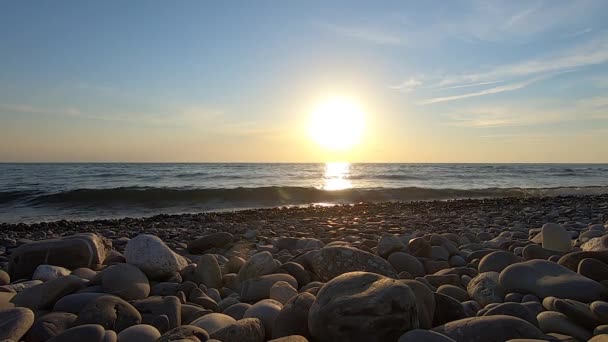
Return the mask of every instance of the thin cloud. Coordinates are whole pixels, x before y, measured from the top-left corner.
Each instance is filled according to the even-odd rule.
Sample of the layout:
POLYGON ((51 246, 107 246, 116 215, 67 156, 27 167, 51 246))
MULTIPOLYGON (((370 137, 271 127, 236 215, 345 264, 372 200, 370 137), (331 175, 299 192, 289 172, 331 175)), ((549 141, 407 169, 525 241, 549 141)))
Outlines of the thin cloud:
POLYGON ((418 103, 424 105, 457 100, 463 99, 500 93, 517 90, 524 88, 532 84, 541 80, 546 79, 546 77, 541 77, 517 83, 496 87, 483 90, 476 92, 469 93, 450 96, 432 98, 418 103))
POLYGON ((324 25, 327 29, 339 35, 346 37, 360 40, 379 45, 385 45, 398 46, 403 44, 402 40, 399 36, 383 31, 366 27, 352 27, 333 25, 324 25))
POLYGON ((411 78, 407 80, 398 85, 393 86, 389 86, 390 89, 394 89, 406 92, 409 92, 414 90, 419 86, 423 84, 420 80, 413 78, 411 78))

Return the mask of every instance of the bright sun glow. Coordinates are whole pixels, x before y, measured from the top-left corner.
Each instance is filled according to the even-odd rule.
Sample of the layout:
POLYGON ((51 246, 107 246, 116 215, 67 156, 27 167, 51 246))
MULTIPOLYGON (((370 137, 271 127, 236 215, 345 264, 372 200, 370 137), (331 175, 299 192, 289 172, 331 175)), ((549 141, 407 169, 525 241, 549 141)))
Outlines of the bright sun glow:
POLYGON ((310 134, 313 140, 323 147, 329 150, 343 150, 350 149, 361 141, 365 123, 364 120, 364 113, 356 102, 347 98, 333 98, 318 105, 311 114, 310 130, 310 134))

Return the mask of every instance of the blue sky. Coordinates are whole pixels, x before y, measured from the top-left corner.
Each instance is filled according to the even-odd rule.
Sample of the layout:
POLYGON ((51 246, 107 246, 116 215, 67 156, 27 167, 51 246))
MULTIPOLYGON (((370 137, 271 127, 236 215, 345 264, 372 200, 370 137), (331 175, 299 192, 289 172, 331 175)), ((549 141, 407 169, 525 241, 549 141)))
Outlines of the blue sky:
POLYGON ((306 1, 223 1, 106 1, 0 2, 0 161, 317 161, 334 158, 356 161, 443 162, 608 162, 608 3, 604 1, 527 1, 306 1), (361 145, 343 155, 333 155, 314 146, 304 133, 308 114, 322 98, 345 95, 357 99, 367 112, 367 133, 361 145))

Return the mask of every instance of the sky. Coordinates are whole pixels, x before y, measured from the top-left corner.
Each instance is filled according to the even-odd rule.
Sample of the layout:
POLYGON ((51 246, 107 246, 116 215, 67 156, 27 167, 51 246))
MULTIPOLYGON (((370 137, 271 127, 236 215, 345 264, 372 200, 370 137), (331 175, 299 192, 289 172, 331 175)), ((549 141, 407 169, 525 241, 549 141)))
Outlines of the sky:
POLYGON ((608 162, 608 1, 515 0, 425 1, 69 1, 0 1, 0 162, 308 162, 338 160, 357 162, 608 162), (329 151, 311 141, 307 128, 309 117, 319 103, 336 96, 354 99, 365 114, 365 129, 360 143, 348 151, 329 151))

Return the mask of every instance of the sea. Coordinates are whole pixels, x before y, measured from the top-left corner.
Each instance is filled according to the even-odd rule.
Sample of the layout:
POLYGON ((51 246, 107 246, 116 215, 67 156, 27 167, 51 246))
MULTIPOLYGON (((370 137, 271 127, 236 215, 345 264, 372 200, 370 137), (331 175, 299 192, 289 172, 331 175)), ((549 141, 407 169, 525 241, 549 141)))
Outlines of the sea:
POLYGON ((339 162, 335 163, 282 164, 268 163, 48 163, 0 164, 0 222, 9 223, 67 220, 87 220, 215 211, 226 211, 283 206, 327 205, 391 201, 436 200, 522 196, 550 196, 596 194, 608 193, 608 164, 376 164, 339 162))

